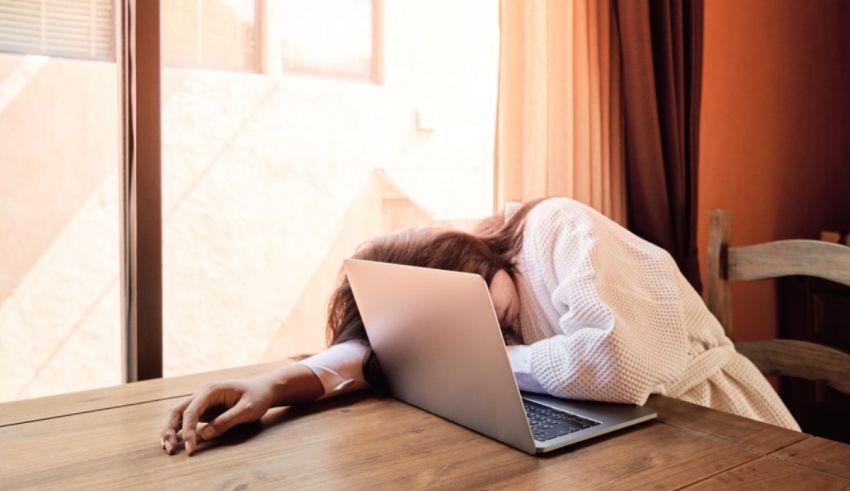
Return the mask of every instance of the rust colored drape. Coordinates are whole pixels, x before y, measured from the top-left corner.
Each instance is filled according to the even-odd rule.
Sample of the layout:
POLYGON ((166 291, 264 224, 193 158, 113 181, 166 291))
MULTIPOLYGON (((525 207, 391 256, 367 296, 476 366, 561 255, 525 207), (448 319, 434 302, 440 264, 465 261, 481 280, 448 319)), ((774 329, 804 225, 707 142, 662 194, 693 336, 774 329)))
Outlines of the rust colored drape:
POLYGON ((667 249, 675 259, 683 273, 697 290, 701 291, 696 242, 697 212, 697 188, 699 117, 702 57, 703 0, 614 0, 614 11, 619 31, 623 100, 627 207, 629 228, 638 235, 667 249))

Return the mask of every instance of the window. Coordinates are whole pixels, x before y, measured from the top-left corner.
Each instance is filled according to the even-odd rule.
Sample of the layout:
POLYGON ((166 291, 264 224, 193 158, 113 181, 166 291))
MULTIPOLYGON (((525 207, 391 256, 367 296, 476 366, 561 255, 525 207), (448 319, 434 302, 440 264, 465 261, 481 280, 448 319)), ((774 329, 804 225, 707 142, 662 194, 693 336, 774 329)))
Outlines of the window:
POLYGON ((161 56, 165 65, 176 67, 239 71, 258 71, 260 67, 258 43, 257 2, 253 0, 168 0, 160 3, 163 47, 161 56))
POLYGON ((7 0, 0 3, 0 51, 11 53, 32 54, 102 60, 115 60, 114 41, 115 25, 113 0, 7 0))
MULTIPOLYGON (((376 2, 365 0, 270 0, 260 5, 261 51, 267 70, 252 74, 197 70, 205 65, 165 66, 162 71, 163 305, 163 373, 168 376, 274 360, 323 349, 325 342, 325 309, 344 257, 351 254, 360 242, 405 227, 444 224, 446 220, 470 220, 488 215, 492 208, 492 180, 498 52, 498 4, 488 0, 430 0, 418 2, 382 2, 382 23, 373 23, 376 2), (375 38, 383 38, 383 83, 349 83, 353 80, 371 80, 375 38), (296 71, 322 76, 306 77, 286 76, 296 71)), ((162 26, 175 30, 182 24, 169 18, 184 16, 183 2, 162 2, 162 26)), ((234 12, 250 10, 253 0, 226 2, 234 12)), ((163 32, 162 37, 172 44, 178 33, 163 32)), ((204 29, 225 31, 210 19, 204 29)))
POLYGON ((377 31, 380 27, 379 14, 379 0, 315 0, 307 2, 299 0, 282 0, 278 27, 282 52, 283 73, 302 73, 373 81, 377 81, 377 31))
POLYGON ((111 1, 0 1, 0 64, 0 252, 0 401, 41 396, 121 383, 118 180, 119 162, 118 71, 112 41, 114 14, 111 1))
MULTIPOLYGON (((385 2, 356 0, 286 2, 279 0, 162 0, 160 5, 161 77, 161 202, 162 244, 162 334, 165 376, 260 362, 315 351, 324 347, 325 306, 344 258, 363 240, 402 228, 480 218, 491 212, 498 39, 498 4, 490 0, 385 2), (310 31, 298 31, 298 19, 328 35, 327 46, 310 31), (374 78, 380 71, 381 83, 350 83, 374 78), (285 76, 295 72, 323 75, 319 77, 285 76)), ((0 401, 120 383, 121 299, 118 176, 121 137, 117 89, 119 82, 112 23, 120 16, 110 0, 0 1, 0 324, 0 401)), ((143 94, 151 80, 138 78, 136 87, 143 94)), ((136 0, 140 12, 152 4, 136 0)))

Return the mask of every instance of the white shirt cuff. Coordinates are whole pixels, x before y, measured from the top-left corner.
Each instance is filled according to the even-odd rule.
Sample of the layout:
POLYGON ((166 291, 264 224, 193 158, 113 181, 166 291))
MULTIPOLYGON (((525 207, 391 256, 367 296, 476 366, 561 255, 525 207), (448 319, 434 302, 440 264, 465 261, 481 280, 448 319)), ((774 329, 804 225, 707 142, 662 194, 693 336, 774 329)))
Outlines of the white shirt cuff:
POLYGON ((326 350, 298 362, 312 370, 320 380, 324 389, 324 393, 320 400, 330 397, 367 388, 368 384, 363 374, 363 364, 369 349, 361 342, 353 340, 333 345, 326 350))
POLYGON ((506 347, 511 367, 515 377, 518 386, 521 391, 546 394, 547 392, 542 386, 532 371, 531 362, 531 354, 529 345, 510 345, 506 347))

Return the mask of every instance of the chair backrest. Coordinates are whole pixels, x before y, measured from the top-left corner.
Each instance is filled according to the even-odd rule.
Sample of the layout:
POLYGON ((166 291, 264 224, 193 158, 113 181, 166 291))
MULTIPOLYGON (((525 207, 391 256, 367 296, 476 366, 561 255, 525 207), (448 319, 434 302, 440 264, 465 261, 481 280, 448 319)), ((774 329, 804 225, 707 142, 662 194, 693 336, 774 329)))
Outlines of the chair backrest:
MULTIPOLYGON (((708 254, 707 301, 708 307, 719 320, 727 334, 733 338, 731 282, 742 280, 754 280, 793 275, 815 276, 850 286, 850 247, 816 240, 790 240, 776 241, 741 247, 732 247, 732 218, 731 211, 716 209, 710 211, 708 254)), ((850 393, 850 355, 819 344, 793 340, 770 340, 770 341, 736 342, 736 349, 749 358, 766 374, 778 374, 823 382, 845 393, 850 393)))

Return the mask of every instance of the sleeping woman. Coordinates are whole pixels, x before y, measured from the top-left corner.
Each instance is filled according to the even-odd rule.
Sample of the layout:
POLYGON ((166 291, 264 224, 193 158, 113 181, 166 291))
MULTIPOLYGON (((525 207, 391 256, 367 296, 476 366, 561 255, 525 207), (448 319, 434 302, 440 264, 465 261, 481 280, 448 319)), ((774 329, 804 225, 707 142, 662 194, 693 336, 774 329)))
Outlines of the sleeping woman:
MULTIPOLYGON (((486 281, 502 328, 514 376, 521 390, 568 398, 644 405, 650 394, 660 394, 798 431, 799 427, 775 392, 753 364, 737 352, 696 291, 690 286, 666 251, 638 237, 590 207, 566 198, 552 198, 523 205, 510 204, 505 212, 481 222, 474 233, 428 228, 411 229, 375 239, 360 246, 354 258, 481 274, 486 281)), ((170 455, 178 448, 178 432, 190 456, 200 440, 211 440, 235 425, 260 419, 270 407, 303 404, 384 384, 380 366, 372 352, 348 281, 344 277, 330 299, 327 333, 331 346, 321 353, 257 377, 210 384, 182 402, 167 414, 161 432, 161 446, 170 455), (213 409, 225 411, 212 418, 203 417, 213 409), (204 418, 208 423, 197 431, 204 418)))

